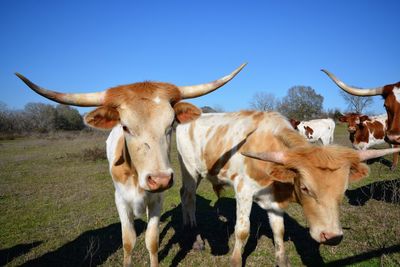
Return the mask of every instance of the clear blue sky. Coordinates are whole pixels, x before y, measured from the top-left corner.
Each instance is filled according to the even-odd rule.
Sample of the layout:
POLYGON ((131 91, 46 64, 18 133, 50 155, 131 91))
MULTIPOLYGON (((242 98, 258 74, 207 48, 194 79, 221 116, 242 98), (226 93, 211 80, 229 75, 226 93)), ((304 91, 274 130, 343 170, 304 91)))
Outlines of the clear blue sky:
MULTIPOLYGON (((1 0, 0 5, 0 80, 1 100, 11 108, 22 109, 27 102, 52 103, 27 88, 13 73, 20 72, 43 87, 64 92, 91 92, 103 90, 113 86, 147 80, 165 81, 180 85, 189 85, 211 81, 227 74, 244 62, 249 63, 238 76, 223 88, 206 96, 189 101, 199 106, 219 106, 230 112, 247 108, 254 93, 261 91, 272 93, 279 98, 286 95, 288 89, 296 84, 310 86, 324 97, 324 108, 346 108, 338 89, 319 69, 326 68, 349 84, 364 87, 373 87, 400 81, 400 1, 373 0, 295 1, 126 1, 91 1, 1 0)), ((380 97, 375 97, 371 112, 384 113, 380 97)), ((78 108, 83 113, 91 108, 78 108)))

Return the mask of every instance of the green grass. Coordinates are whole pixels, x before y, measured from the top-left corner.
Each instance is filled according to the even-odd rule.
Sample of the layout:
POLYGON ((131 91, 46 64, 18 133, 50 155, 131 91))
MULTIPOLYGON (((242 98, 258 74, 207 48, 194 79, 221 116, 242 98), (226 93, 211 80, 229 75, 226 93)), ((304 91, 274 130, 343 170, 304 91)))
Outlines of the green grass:
MULTIPOLYGON (((106 160, 100 156, 105 146, 106 134, 76 133, 56 136, 21 138, 0 141, 0 264, 9 266, 32 265, 70 266, 85 265, 121 266, 122 261, 121 236, 119 221, 114 202, 114 191, 106 160)), ((289 207, 285 220, 285 246, 292 266, 341 266, 345 265, 360 266, 400 266, 400 170, 391 172, 385 164, 392 159, 389 155, 386 160, 370 164, 371 175, 362 181, 351 185, 341 208, 341 220, 344 231, 344 240, 336 247, 318 246, 311 241, 301 207, 294 204, 289 207)), ((219 200, 214 194, 211 186, 206 180, 201 183, 198 192, 198 216, 199 229, 206 241, 206 249, 200 252, 192 251, 185 240, 187 234, 182 228, 179 192, 180 184, 180 171, 175 147, 173 145, 171 159, 176 173, 175 185, 166 194, 160 230, 160 266, 229 266, 229 258, 234 244, 235 202, 232 189, 227 188, 219 200)), ((265 211, 254 204, 251 217, 251 235, 244 251, 247 266, 273 266, 274 254, 272 236, 265 211)), ((144 242, 145 218, 138 218, 135 222, 139 237, 133 254, 135 266, 149 266, 148 254, 144 242)), ((335 143, 350 146, 346 130, 343 125, 338 125, 335 134, 335 143)))

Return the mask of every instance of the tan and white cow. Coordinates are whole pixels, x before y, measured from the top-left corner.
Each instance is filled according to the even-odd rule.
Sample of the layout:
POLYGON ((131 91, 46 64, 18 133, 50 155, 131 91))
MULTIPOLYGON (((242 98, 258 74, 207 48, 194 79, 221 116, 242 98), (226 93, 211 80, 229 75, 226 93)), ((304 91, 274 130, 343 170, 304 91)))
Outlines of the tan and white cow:
POLYGON ((353 95, 360 96, 374 96, 381 95, 384 99, 384 104, 387 114, 387 124, 385 136, 385 140, 389 143, 397 145, 400 145, 400 82, 395 83, 386 85, 381 87, 366 89, 362 89, 348 86, 328 71, 323 69, 322 71, 328 75, 332 79, 335 84, 343 90, 353 95))
POLYGON ((284 233, 284 225, 283 220, 284 210, 290 202, 296 202, 301 205, 309 225, 311 237, 318 242, 331 245, 337 244, 341 241, 343 234, 339 219, 339 206, 349 182, 359 180, 368 175, 369 169, 362 161, 370 158, 392 153, 393 149, 357 151, 343 146, 318 146, 310 143, 292 128, 288 120, 278 113, 245 111, 234 113, 204 114, 198 119, 186 124, 182 124, 177 127, 177 145, 182 165, 183 183, 181 190, 183 220, 186 225, 196 226, 195 211, 196 189, 202 178, 207 178, 217 190, 226 184, 234 187, 237 202, 235 233, 235 244, 231 260, 232 266, 241 266, 242 262, 241 258, 242 248, 249 235, 250 223, 249 218, 253 200, 267 211, 274 238, 276 262, 280 267, 289 265, 285 254, 283 237, 284 233))
POLYGON ((158 226, 162 207, 163 191, 169 188, 173 183, 173 172, 169 159, 169 151, 172 126, 175 120, 179 122, 187 122, 200 116, 201 110, 188 103, 180 102, 181 99, 192 98, 206 94, 222 86, 233 78, 245 66, 245 63, 229 75, 210 83, 191 86, 177 86, 168 83, 152 82, 137 83, 111 88, 102 92, 81 94, 66 94, 44 89, 36 85, 20 74, 17 74, 28 86, 40 95, 60 103, 78 106, 99 106, 85 116, 85 122, 91 127, 103 129, 112 129, 107 141, 107 154, 111 174, 115 188, 115 201, 121 223, 124 258, 124 266, 132 266, 132 251, 136 241, 136 233, 132 223, 135 216, 140 216, 147 212, 148 222, 145 237, 146 246, 150 254, 151 266, 158 266, 159 231, 158 226))

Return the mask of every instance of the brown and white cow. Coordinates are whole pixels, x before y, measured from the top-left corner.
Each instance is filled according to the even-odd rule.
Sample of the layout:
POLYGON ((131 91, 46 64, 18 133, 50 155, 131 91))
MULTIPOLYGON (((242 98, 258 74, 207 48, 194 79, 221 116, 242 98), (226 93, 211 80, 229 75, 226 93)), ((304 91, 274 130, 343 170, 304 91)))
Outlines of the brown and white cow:
POLYGON ((360 96, 374 96, 381 95, 384 99, 384 104, 387 114, 387 129, 385 135, 385 140, 389 143, 399 145, 400 143, 400 82, 390 84, 380 87, 368 89, 361 89, 349 86, 334 76, 333 74, 326 70, 321 70, 325 73, 333 80, 333 82, 343 90, 353 95, 360 96))
MULTIPOLYGON (((369 116, 356 113, 349 113, 339 117, 339 122, 347 123, 348 127, 349 137, 353 147, 358 150, 365 150, 373 146, 382 144, 386 143, 384 137, 385 137, 387 118, 386 114, 375 116, 369 116)), ((393 170, 396 168, 398 161, 398 154, 394 152, 393 156, 393 160, 391 170, 393 170)))
POLYGON ((201 179, 206 178, 217 188, 226 185, 232 185, 235 191, 237 203, 235 233, 235 244, 231 260, 232 266, 242 266, 241 256, 242 248, 249 235, 250 224, 249 217, 253 201, 267 211, 274 238, 276 262, 280 266, 289 265, 284 248, 284 225, 283 220, 284 210, 290 202, 296 202, 301 205, 310 227, 310 235, 318 242, 330 245, 336 245, 341 241, 343 234, 339 219, 339 206, 349 182, 359 180, 368 175, 370 169, 362 161, 370 158, 392 153, 393 149, 357 151, 343 146, 319 146, 311 144, 292 128, 288 120, 278 113, 245 111, 234 113, 204 114, 199 119, 177 126, 177 145, 182 165, 183 183, 181 191, 183 218, 184 224, 196 225, 195 212, 196 189, 201 179))
POLYGON ((333 143, 335 126, 335 122, 329 118, 327 119, 317 119, 306 121, 299 121, 294 119, 290 119, 290 122, 293 128, 299 131, 300 134, 304 137, 310 142, 316 142, 321 141, 323 145, 327 145, 333 143))
POLYGON ((20 74, 17 74, 28 86, 40 95, 60 103, 78 106, 99 106, 85 116, 85 122, 91 127, 103 129, 112 129, 107 141, 107 154, 111 174, 115 188, 115 201, 121 223, 124 258, 124 266, 132 266, 131 254, 136 241, 136 234, 133 224, 134 216, 140 216, 147 212, 148 222, 145 237, 146 246, 150 254, 151 266, 158 266, 159 229, 158 229, 160 214, 162 209, 163 191, 169 188, 173 183, 173 171, 168 157, 172 127, 175 119, 179 122, 187 122, 200 116, 201 110, 191 104, 179 101, 183 99, 197 97, 208 93, 222 86, 233 78, 245 66, 245 63, 229 75, 210 83, 191 86, 177 86, 168 83, 154 82, 137 83, 111 88, 102 92, 81 94, 66 94, 44 89, 36 85, 20 74))

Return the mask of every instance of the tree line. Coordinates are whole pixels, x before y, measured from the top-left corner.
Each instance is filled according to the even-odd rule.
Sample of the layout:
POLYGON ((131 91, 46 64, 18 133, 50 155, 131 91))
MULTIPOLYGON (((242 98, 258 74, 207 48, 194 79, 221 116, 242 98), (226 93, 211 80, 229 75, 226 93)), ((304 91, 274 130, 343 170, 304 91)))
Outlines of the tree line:
MULTIPOLYGON (((254 94, 249 104, 252 109, 263 111, 277 111, 289 118, 293 118, 299 120, 309 120, 319 118, 325 118, 329 117, 337 120, 338 117, 342 115, 341 111, 337 108, 333 109, 323 110, 323 103, 324 97, 321 95, 316 93, 312 87, 306 86, 293 86, 288 90, 287 95, 280 99, 276 98, 274 94, 265 92, 258 92, 254 94)), ((365 97, 353 96, 344 92, 340 92, 347 106, 348 112, 363 113, 368 106, 373 103, 372 97, 365 97)))
POLYGON ((81 130, 85 127, 82 116, 79 114, 78 110, 69 106, 60 104, 55 106, 41 103, 30 103, 26 104, 23 110, 13 110, 8 108, 6 104, 0 102, 0 132, 5 133, 17 133, 21 134, 29 132, 36 132, 43 133, 61 130, 81 130))
MULTIPOLYGON (((21 133, 36 132, 43 133, 62 130, 66 131, 73 130, 81 130, 85 128, 82 116, 79 114, 78 110, 70 106, 59 104, 55 106, 49 104, 37 103, 28 103, 23 110, 10 110, 5 103, 0 102, 0 133, 21 133)), ((316 93, 314 89, 308 86, 293 86, 288 90, 287 95, 280 99, 276 98, 273 93, 259 92, 254 94, 249 104, 251 109, 263 111, 277 111, 289 118, 293 118, 299 120, 308 120, 318 118, 330 117, 336 120, 342 114, 339 109, 323 110, 323 103, 324 97, 316 93)), ((372 97, 357 97, 344 93, 342 95, 349 111, 360 113, 372 103, 372 97)), ((213 107, 206 106, 202 107, 203 113, 214 112, 224 112, 223 108, 219 106, 213 107)))

